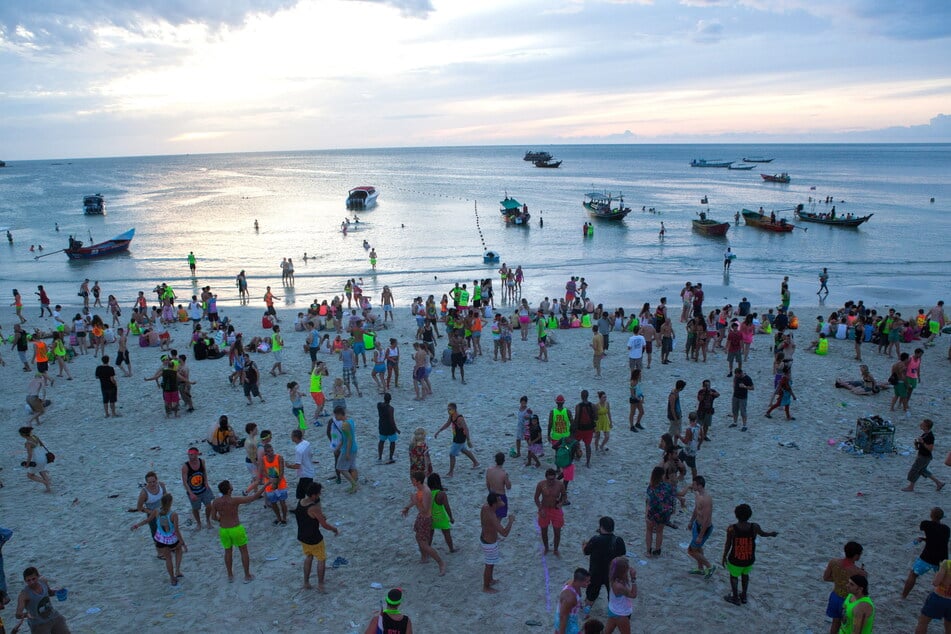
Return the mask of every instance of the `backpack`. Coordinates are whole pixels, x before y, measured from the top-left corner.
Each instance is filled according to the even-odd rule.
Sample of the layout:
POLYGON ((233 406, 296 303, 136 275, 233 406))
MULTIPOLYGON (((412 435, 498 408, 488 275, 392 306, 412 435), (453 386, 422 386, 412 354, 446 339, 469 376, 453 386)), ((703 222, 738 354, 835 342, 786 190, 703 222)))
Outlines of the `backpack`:
POLYGON ((568 467, 572 462, 574 457, 574 453, 577 442, 571 439, 566 439, 561 442, 556 450, 555 463, 557 467, 562 468, 568 467))

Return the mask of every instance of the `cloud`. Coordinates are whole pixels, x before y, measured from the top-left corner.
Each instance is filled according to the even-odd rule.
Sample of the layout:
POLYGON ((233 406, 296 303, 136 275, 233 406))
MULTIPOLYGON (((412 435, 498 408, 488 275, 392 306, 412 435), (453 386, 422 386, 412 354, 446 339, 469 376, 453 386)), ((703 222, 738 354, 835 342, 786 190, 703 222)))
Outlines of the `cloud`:
POLYGON ((939 39, 951 36, 951 4, 946 0, 903 0, 899 2, 892 0, 863 0, 855 5, 855 12, 859 17, 871 21, 873 32, 897 39, 939 39))
POLYGON ((142 33, 152 25, 166 23, 175 27, 190 24, 203 24, 213 31, 225 27, 240 26, 251 15, 270 15, 297 5, 301 0, 182 0, 152 3, 135 0, 10 0, 0 3, 0 45, 4 42, 30 49, 76 48, 93 40, 98 29, 111 26, 134 33, 142 33))
POLYGON ((704 44, 710 44, 717 43, 723 38, 723 26, 719 21, 715 20, 710 21, 706 20, 699 20, 696 25, 692 38, 696 42, 704 44))
POLYGON ((426 18, 431 13, 436 10, 433 6, 431 0, 354 0, 352 1, 367 2, 377 4, 381 4, 399 9, 401 15, 408 17, 426 18))

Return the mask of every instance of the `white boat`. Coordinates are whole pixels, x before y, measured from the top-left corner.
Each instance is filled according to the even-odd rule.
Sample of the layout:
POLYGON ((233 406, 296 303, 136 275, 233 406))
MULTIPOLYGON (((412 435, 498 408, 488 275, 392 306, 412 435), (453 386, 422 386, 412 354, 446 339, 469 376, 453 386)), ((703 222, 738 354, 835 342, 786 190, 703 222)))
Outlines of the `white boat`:
POLYGON ((101 194, 85 196, 83 200, 84 215, 106 215, 106 208, 104 198, 101 194))
POLYGON ((363 210, 371 208, 376 205, 379 193, 373 186, 359 186, 350 190, 346 203, 347 209, 354 210, 363 210))

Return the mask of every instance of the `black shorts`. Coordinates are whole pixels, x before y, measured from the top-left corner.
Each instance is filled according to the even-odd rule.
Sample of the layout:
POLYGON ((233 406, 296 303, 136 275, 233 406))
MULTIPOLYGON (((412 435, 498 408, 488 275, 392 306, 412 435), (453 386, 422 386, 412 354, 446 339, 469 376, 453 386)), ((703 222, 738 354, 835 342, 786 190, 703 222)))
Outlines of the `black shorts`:
POLYGON ((685 464, 692 469, 696 468, 696 456, 688 456, 682 449, 679 455, 679 459, 685 464))
POLYGON ((130 359, 128 350, 127 350, 117 352, 116 363, 118 365, 125 363, 126 365, 130 365, 130 359))
POLYGON ((103 387, 102 390, 102 403, 116 403, 117 399, 118 389, 114 386, 107 387, 109 388, 103 387))
POLYGON ((307 496, 307 490, 314 479, 310 478, 303 477, 299 478, 296 490, 295 496, 297 500, 301 500, 307 496))
POLYGON ((245 383, 243 387, 245 397, 249 397, 253 394, 255 396, 260 397, 260 394, 258 384, 254 383, 245 383))
POLYGON ((266 314, 272 315, 276 315, 276 311, 275 309, 272 305, 267 307, 266 314))
POLYGON ((459 367, 463 367, 465 363, 466 357, 465 353, 451 353, 451 368, 459 367))
POLYGON ((49 370, 49 365, 48 361, 36 361, 36 370, 41 373, 45 373, 49 370))

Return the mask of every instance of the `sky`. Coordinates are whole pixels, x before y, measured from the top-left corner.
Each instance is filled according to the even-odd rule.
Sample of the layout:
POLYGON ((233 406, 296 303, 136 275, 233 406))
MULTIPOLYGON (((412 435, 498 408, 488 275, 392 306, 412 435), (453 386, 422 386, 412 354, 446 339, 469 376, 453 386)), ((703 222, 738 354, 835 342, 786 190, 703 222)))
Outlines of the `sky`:
POLYGON ((349 148, 587 143, 951 142, 951 0, 292 0, 2 0, 0 10, 0 160, 20 159, 349 148))

